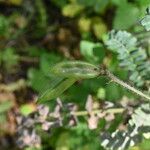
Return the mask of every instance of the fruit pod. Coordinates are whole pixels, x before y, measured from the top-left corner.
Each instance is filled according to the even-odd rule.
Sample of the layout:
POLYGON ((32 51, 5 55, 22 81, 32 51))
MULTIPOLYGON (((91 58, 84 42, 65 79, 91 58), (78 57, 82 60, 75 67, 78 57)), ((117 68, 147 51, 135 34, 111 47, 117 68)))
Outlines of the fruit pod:
POLYGON ((80 61, 68 61, 66 62, 62 62, 57 64, 51 68, 51 73, 55 74, 57 76, 65 77, 69 78, 71 77, 79 79, 85 79, 97 77, 99 74, 100 73, 99 68, 94 65, 84 62, 80 61))

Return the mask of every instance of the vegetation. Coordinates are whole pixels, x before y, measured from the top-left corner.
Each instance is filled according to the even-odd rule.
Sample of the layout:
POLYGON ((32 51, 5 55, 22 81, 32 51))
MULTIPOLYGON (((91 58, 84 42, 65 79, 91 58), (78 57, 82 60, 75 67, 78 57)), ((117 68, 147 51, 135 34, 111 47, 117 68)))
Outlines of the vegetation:
POLYGON ((92 150, 103 150, 107 149, 114 150, 150 150, 150 43, 150 1, 148 0, 80 0, 19 0, 1 0, 0 3, 0 142, 1 148, 5 150, 9 149, 16 150, 20 149, 27 150, 92 150))

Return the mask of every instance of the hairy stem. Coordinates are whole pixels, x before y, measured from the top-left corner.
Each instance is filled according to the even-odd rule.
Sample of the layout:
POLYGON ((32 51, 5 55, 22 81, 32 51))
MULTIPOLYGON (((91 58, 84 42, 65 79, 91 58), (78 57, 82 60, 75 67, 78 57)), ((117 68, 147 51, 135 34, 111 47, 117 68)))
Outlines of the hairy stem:
POLYGON ((144 98, 145 98, 145 99, 150 101, 150 96, 149 96, 145 94, 139 90, 129 85, 118 78, 111 73, 107 70, 106 69, 106 73, 107 77, 108 77, 114 82, 122 86, 127 89, 140 96, 144 98))

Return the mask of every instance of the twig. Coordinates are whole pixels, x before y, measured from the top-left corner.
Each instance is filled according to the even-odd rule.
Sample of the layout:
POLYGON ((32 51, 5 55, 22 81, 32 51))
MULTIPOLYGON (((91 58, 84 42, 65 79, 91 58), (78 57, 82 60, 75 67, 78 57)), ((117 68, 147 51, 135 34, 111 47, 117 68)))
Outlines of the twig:
POLYGON ((106 76, 108 77, 114 82, 122 86, 127 89, 140 96, 144 98, 145 98, 145 99, 150 101, 150 96, 147 95, 142 92, 134 87, 129 85, 121 80, 115 76, 110 72, 107 70, 106 71, 106 76))

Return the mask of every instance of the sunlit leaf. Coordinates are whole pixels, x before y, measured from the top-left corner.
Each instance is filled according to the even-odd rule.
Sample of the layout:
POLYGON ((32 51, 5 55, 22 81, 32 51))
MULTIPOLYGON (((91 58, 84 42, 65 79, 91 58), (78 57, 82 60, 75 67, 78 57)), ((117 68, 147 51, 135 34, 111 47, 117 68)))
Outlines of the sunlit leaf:
POLYGON ((130 3, 124 3, 123 5, 121 4, 118 8, 116 12, 116 13, 113 24, 114 29, 127 29, 131 27, 133 25, 138 21, 139 13, 139 12, 138 8, 134 5, 130 3))
POLYGON ((38 103, 42 103, 58 97, 66 90, 74 83, 76 82, 76 79, 74 78, 66 78, 68 79, 63 79, 58 81, 57 86, 55 81, 54 84, 55 82, 55 86, 52 88, 50 88, 43 93, 38 99, 38 103))
POLYGON ((67 17, 74 17, 78 14, 80 13, 83 8, 82 6, 75 3, 71 4, 69 4, 63 7, 62 12, 63 15, 67 17))

